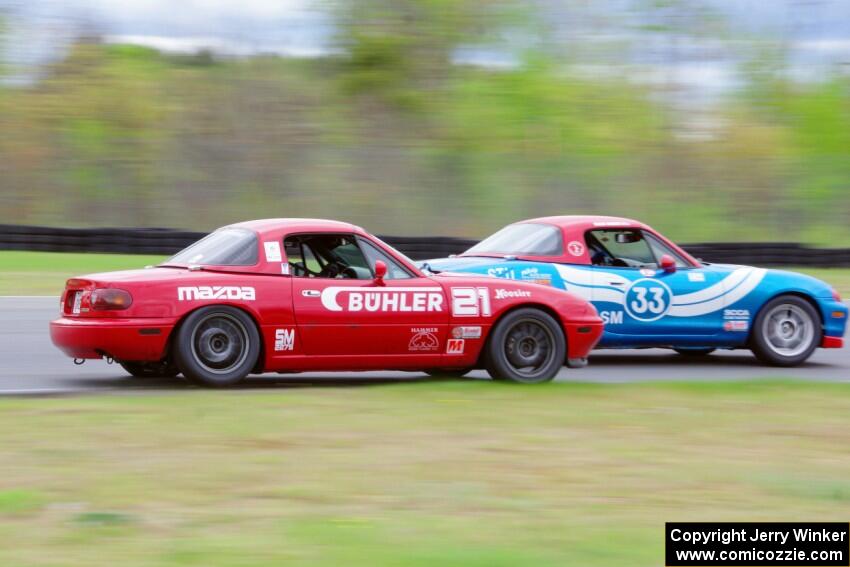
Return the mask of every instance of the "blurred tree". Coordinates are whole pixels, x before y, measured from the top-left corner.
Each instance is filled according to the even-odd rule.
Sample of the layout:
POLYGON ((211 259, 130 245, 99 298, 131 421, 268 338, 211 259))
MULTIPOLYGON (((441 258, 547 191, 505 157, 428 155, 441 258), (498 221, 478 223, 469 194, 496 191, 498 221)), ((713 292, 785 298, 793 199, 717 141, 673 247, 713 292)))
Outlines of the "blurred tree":
POLYGON ((345 54, 341 76, 347 94, 378 96, 391 103, 409 109, 421 108, 435 89, 440 89, 454 70, 453 60, 459 48, 486 47, 493 49, 503 47, 507 35, 525 22, 524 10, 516 0, 496 0, 485 2, 478 0, 348 0, 334 4, 333 16, 338 28, 337 44, 345 54))

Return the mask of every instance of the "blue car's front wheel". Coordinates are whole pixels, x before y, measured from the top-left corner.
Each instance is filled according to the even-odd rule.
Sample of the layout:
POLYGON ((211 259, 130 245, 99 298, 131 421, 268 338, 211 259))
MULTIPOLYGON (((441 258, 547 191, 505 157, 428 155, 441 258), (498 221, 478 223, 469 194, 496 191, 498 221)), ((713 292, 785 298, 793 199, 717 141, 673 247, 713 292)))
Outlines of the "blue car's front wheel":
POLYGON ((820 318, 814 307, 803 298, 792 295, 784 295, 771 300, 761 310, 755 320, 751 336, 751 347, 757 358, 766 364, 789 367, 799 365, 809 358, 822 339, 822 328, 820 318))

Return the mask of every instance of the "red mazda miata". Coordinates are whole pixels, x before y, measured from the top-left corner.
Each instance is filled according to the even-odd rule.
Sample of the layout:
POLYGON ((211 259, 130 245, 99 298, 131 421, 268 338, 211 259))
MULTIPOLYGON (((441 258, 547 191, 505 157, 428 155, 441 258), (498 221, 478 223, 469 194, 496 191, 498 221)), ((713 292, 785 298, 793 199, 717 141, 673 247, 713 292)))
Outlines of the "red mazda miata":
POLYGON ((461 374, 476 368, 485 368, 493 378, 525 383, 550 381, 564 364, 580 366, 600 337, 604 326, 593 305, 565 291, 536 284, 479 276, 424 272, 402 254, 355 225, 335 221, 298 219, 272 219, 238 223, 217 230, 162 264, 145 269, 97 274, 69 279, 61 300, 62 317, 50 323, 52 341, 69 356, 78 359, 114 358, 133 376, 174 376, 181 372, 187 379, 209 386, 232 385, 251 373, 389 369, 461 374))

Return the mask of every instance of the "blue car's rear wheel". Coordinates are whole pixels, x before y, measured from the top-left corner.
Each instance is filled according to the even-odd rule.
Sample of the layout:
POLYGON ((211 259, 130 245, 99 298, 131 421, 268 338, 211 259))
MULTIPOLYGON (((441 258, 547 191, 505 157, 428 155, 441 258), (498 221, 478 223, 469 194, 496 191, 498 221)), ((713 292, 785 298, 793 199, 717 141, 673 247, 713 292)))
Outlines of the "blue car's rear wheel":
POLYGON ((803 298, 791 295, 784 295, 776 298, 767 303, 760 311, 751 330, 751 349, 758 359, 769 365, 789 367, 799 365, 808 359, 821 342, 823 332, 819 315, 813 306, 803 298))

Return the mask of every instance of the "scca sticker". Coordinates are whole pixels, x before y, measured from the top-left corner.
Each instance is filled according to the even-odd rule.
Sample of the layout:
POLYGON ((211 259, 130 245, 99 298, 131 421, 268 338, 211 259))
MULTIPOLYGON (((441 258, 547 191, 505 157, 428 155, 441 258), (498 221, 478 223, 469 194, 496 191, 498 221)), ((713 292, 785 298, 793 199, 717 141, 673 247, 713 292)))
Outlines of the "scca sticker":
POLYGON ((441 287, 403 287, 379 289, 374 287, 367 290, 361 287, 327 287, 321 293, 321 304, 330 311, 367 312, 439 312, 443 310, 443 304, 444 300, 441 287))
POLYGON ((571 241, 567 247, 568 251, 571 255, 575 257, 581 257, 584 253, 584 246, 581 242, 577 241, 571 241))

